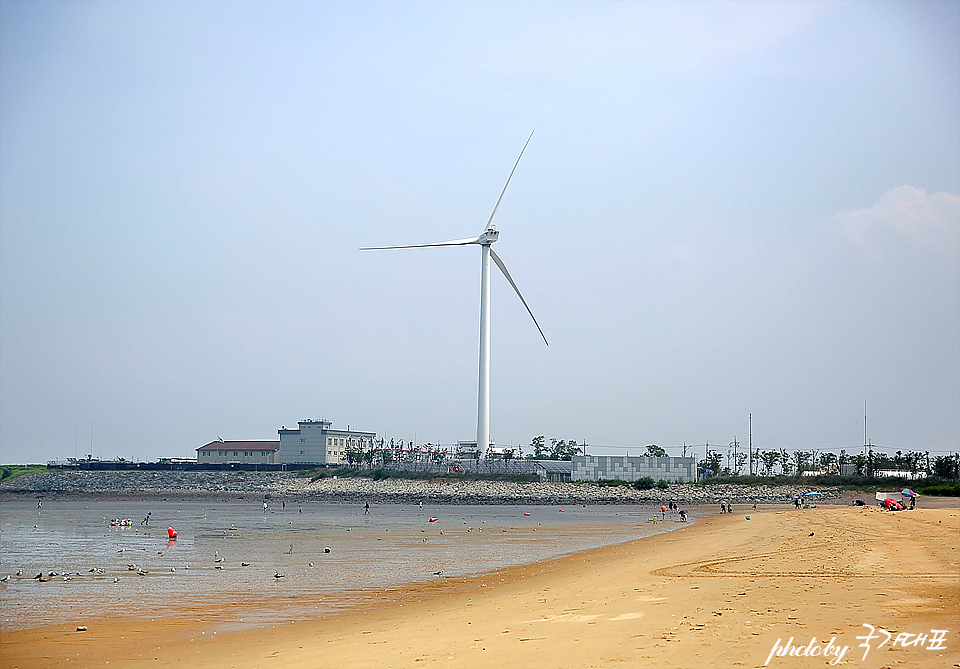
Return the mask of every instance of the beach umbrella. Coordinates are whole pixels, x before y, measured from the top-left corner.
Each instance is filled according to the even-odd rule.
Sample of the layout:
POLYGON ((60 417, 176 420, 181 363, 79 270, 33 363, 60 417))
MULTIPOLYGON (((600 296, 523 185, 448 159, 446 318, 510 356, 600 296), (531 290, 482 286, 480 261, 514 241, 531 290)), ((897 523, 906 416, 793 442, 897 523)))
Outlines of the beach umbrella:
POLYGON ((801 494, 801 497, 810 497, 815 496, 822 495, 822 493, 814 491, 810 491, 801 494))
POLYGON ((915 492, 908 488, 903 488, 898 491, 903 495, 905 495, 909 497, 916 497, 920 496, 919 494, 915 492))

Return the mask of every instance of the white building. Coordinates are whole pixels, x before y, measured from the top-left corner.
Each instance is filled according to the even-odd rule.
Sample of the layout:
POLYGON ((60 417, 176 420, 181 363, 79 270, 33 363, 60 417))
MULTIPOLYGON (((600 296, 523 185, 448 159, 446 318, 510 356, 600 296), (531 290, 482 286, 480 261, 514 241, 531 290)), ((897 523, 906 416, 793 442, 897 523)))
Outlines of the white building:
POLYGON ((197 464, 225 464, 230 463, 253 464, 275 464, 280 462, 278 456, 280 441, 248 440, 216 440, 197 448, 197 464))
POLYGON ((346 453, 348 449, 365 451, 372 448, 376 434, 372 432, 351 431, 349 427, 345 430, 332 429, 332 422, 323 419, 317 420, 306 419, 298 422, 298 429, 289 429, 282 427, 279 431, 279 462, 284 464, 347 465, 346 453))

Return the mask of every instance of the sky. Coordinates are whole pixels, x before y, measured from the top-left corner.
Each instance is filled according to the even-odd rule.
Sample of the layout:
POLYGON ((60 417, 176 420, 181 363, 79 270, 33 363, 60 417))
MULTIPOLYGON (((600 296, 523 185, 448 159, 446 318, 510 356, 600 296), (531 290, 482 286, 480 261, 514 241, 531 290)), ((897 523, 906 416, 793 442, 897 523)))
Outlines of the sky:
POLYGON ((11 2, 0 1, 0 462, 27 463, 87 455, 145 460, 190 454, 212 439, 277 439, 277 430, 312 417, 391 438, 448 444, 476 436, 480 253, 477 247, 360 252, 360 247, 423 243, 480 235, 527 135, 535 131, 498 211, 496 247, 551 343, 548 347, 502 275, 492 276, 491 435, 499 445, 527 445, 537 435, 588 443, 591 454, 635 454, 656 443, 673 455, 751 438, 755 449, 860 450, 866 436, 879 450, 947 453, 960 449, 960 2, 401 2, 11 2))

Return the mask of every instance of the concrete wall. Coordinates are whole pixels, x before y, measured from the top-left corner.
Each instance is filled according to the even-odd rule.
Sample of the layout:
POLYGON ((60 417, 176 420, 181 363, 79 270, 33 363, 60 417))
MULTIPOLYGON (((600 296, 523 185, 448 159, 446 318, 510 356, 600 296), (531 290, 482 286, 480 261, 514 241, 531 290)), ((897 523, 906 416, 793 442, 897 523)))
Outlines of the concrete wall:
POLYGON ((696 457, 639 457, 617 456, 573 456, 573 470, 571 480, 580 481, 615 480, 634 481, 647 476, 655 481, 663 480, 669 482, 692 482, 696 480, 696 457))

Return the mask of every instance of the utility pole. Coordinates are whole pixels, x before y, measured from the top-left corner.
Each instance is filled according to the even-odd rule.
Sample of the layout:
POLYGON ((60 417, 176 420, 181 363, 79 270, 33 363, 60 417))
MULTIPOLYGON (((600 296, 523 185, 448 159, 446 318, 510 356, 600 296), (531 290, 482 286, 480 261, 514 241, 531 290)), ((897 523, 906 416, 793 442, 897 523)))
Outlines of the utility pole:
POLYGON ((867 401, 865 398, 864 405, 864 451, 867 456, 867 475, 873 477, 873 471, 872 458, 873 460, 872 448, 869 443, 867 425, 868 427, 867 416, 867 401))
POLYGON ((753 454, 752 441, 752 411, 749 415, 749 421, 748 419, 749 427, 748 445, 749 453, 749 470, 750 476, 753 476, 753 471, 752 458, 753 454))
POLYGON ((683 456, 685 459, 686 455, 686 444, 684 440, 683 445, 683 456))

